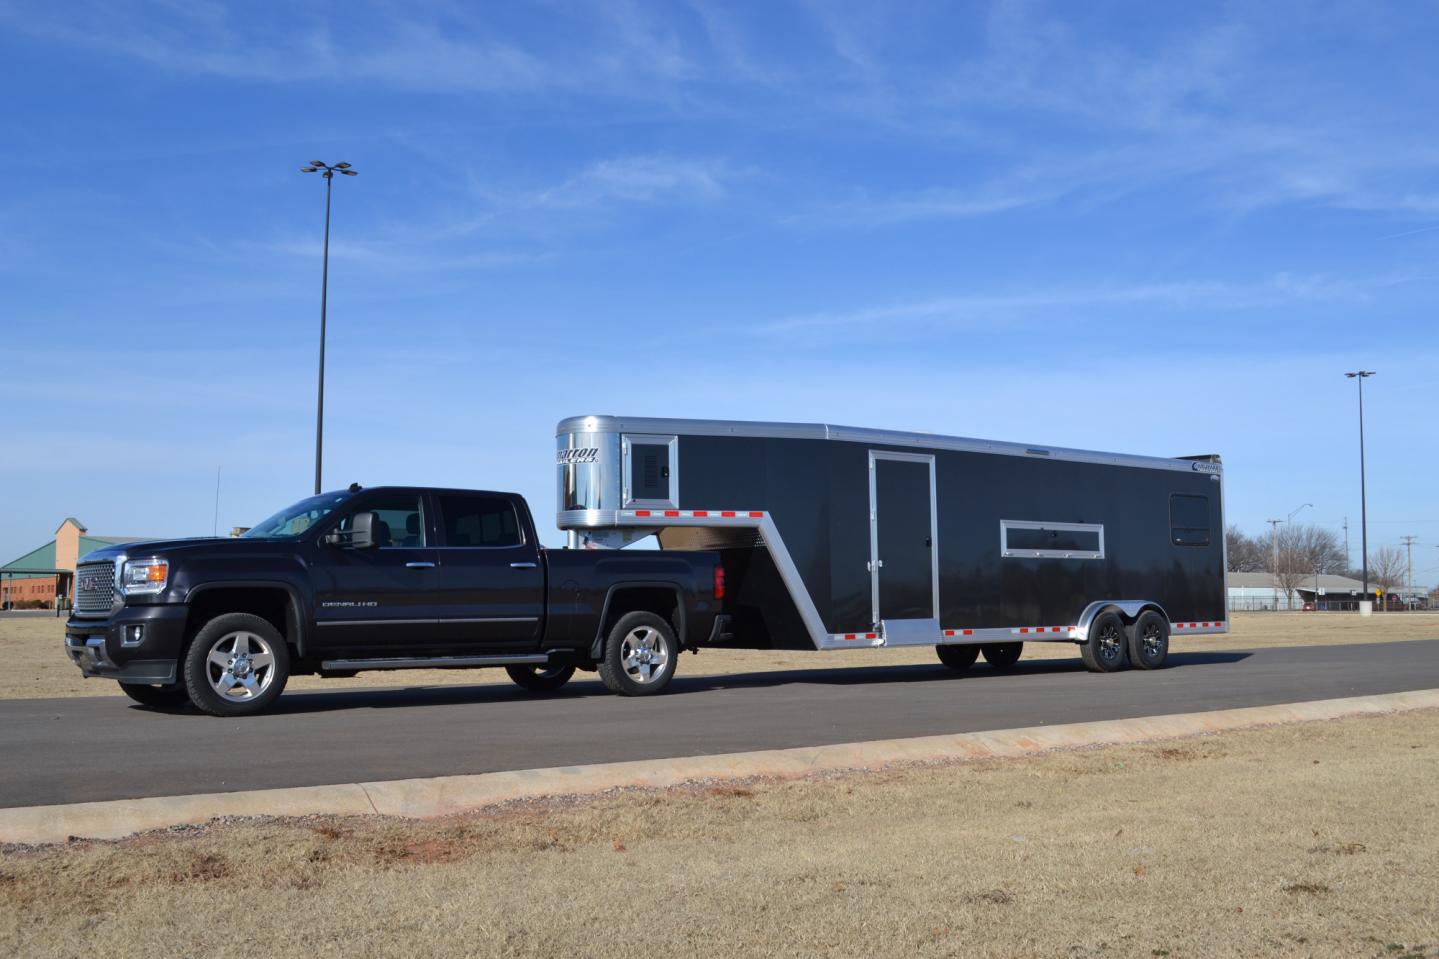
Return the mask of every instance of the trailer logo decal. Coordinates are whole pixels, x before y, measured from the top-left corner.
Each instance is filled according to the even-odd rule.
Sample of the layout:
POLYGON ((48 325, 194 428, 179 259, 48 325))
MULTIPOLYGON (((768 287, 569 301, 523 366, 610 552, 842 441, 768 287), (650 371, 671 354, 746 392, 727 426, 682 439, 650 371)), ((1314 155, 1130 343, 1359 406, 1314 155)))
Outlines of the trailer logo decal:
POLYGON ((598 462, 599 448, 587 447, 585 448, 574 448, 558 450, 556 461, 558 465, 592 464, 598 462))

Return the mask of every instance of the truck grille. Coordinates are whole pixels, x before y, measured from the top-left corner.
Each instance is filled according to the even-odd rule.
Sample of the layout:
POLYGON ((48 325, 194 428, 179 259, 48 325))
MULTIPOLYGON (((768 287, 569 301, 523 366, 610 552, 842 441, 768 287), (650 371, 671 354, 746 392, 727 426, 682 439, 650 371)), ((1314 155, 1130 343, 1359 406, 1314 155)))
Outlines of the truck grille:
POLYGON ((111 611, 115 597, 115 569, 112 561, 78 564, 75 575, 75 612, 80 613, 102 613, 111 611))

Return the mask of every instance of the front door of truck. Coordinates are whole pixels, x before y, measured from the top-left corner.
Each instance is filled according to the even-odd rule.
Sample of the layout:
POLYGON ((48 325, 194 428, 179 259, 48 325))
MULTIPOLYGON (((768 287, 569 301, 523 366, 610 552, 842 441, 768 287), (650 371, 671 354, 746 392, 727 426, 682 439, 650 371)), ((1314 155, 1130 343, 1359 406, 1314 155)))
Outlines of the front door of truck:
POLYGON ((447 645, 495 651, 533 650, 540 642, 545 600, 544 570, 537 543, 527 541, 527 524, 522 522, 513 498, 498 494, 437 492, 442 537, 436 574, 436 601, 442 613, 438 632, 447 645))
POLYGON ((937 604, 938 554, 934 474, 935 464, 933 455, 870 451, 871 577, 874 621, 882 625, 886 646, 910 643, 936 643, 939 639, 937 604))
POLYGON ((316 646, 327 651, 364 650, 366 655, 401 654, 431 639, 437 618, 434 589, 437 554, 433 546, 434 529, 427 495, 421 492, 379 492, 357 498, 332 528, 345 532, 358 512, 374 512, 376 546, 362 549, 318 544, 309 567, 315 591, 316 646))

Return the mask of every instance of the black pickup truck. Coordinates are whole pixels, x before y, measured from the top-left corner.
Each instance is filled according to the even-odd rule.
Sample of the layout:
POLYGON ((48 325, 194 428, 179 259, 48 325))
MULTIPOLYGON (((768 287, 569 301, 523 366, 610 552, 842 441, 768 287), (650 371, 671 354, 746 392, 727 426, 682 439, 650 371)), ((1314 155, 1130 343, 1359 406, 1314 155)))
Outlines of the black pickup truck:
POLYGON ((715 552, 550 550, 539 545, 530 511, 522 497, 505 493, 431 488, 351 486, 350 490, 316 495, 281 511, 239 537, 132 543, 91 552, 77 566, 74 610, 66 626, 66 652, 87 676, 115 679, 132 699, 152 707, 174 707, 189 701, 207 713, 228 717, 262 712, 277 699, 290 675, 350 676, 361 670, 504 666, 515 683, 533 692, 559 689, 578 669, 596 670, 608 689, 627 695, 655 694, 669 683, 682 650, 728 639, 723 570, 715 552))

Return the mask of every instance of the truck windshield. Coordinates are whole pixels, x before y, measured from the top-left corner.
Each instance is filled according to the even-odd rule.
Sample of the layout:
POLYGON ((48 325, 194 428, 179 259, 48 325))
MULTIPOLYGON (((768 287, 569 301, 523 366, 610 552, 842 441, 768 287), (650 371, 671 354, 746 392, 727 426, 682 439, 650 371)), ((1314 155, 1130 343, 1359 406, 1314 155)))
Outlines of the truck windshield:
POLYGON ((290 539, 297 538, 350 497, 348 493, 330 493, 317 495, 298 502, 276 513, 242 534, 242 538, 271 539, 290 539))

